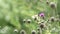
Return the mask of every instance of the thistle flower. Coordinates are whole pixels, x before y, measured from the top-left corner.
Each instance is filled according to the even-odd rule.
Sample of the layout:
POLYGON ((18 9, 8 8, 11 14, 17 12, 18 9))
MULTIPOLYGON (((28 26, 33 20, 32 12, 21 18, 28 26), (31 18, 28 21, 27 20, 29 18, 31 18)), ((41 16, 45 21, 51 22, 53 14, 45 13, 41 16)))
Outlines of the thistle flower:
POLYGON ((26 34, 26 33, 23 29, 22 31, 21 29, 20 34, 26 34))
POLYGON ((34 30, 32 30, 32 34, 36 34, 36 31, 34 30))
POLYGON ((44 13, 40 13, 39 15, 40 17, 44 17, 44 13))
POLYGON ((41 17, 44 19, 45 14, 42 12, 37 15, 41 17))

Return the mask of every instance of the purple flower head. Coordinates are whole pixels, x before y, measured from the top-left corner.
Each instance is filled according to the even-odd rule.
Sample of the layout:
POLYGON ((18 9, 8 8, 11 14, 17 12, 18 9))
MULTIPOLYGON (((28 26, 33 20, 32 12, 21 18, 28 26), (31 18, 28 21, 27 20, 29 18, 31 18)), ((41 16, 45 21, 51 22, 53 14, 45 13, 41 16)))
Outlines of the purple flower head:
POLYGON ((43 12, 39 14, 40 17, 44 17, 44 13, 43 12))

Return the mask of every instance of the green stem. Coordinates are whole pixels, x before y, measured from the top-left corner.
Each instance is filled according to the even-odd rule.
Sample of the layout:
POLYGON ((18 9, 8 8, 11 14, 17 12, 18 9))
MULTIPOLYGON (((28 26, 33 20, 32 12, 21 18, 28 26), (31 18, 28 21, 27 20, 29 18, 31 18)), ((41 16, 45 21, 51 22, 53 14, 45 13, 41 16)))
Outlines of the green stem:
POLYGON ((57 9, 59 16, 60 19, 60 0, 58 0, 57 3, 57 9))

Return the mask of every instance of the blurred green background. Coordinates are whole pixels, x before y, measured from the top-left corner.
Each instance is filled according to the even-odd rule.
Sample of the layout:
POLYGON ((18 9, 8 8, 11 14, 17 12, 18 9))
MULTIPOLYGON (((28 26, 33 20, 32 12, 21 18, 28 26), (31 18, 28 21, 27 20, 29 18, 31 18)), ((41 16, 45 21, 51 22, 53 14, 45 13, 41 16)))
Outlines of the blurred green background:
MULTIPOLYGON (((60 0, 49 0, 49 2, 55 2, 56 6, 57 5, 55 9, 53 9, 48 5, 50 4, 46 4, 46 1, 48 0, 40 0, 42 1, 38 0, 0 0, 0 34, 20 34, 20 32, 22 29, 26 31, 28 33, 26 34, 31 34, 31 31, 34 30, 32 29, 37 30, 38 23, 37 25, 36 23, 31 17, 36 14, 38 14, 38 13, 43 11, 45 14, 45 21, 51 17, 52 16, 57 17, 58 14, 60 18, 60 1, 59 3, 60 0), (23 19, 27 18, 26 19, 28 18, 32 20, 33 21, 29 24, 27 23, 23 23, 23 19), (17 29, 18 31, 19 32, 14 32, 14 29, 17 29), (55 14, 54 15, 54 13, 55 13, 55 14)), ((59 31, 60 33, 60 22, 59 21, 57 22, 52 22, 52 24, 50 24, 52 26, 48 27, 47 31, 46 29, 41 33, 44 34, 60 34, 59 31), (55 28, 55 30, 51 32, 49 32, 53 29, 55 28)), ((47 27, 49 24, 49 23, 47 23, 47 27)))

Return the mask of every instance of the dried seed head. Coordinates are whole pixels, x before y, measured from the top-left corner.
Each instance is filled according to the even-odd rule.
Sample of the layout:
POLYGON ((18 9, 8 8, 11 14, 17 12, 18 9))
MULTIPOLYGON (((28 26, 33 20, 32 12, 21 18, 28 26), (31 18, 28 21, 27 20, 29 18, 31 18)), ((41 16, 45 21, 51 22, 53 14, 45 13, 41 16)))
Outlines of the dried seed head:
POLYGON ((34 16, 31 17, 35 20, 36 20, 38 19, 34 16))
POLYGON ((39 1, 42 2, 42 0, 39 1))
POLYGON ((49 1, 47 0, 46 3, 49 4, 49 1))
POLYGON ((55 21, 59 22, 60 19, 58 18, 56 18, 55 21))
POLYGON ((53 17, 51 17, 51 21, 54 22, 55 20, 55 18, 53 17))
POLYGON ((35 20, 37 20, 36 16, 34 19, 35 20))
POLYGON ((37 13, 36 15, 33 15, 32 18, 37 17, 38 17, 37 13))
POLYGON ((18 32, 18 30, 16 29, 14 29, 14 32, 18 32))
POLYGON ((51 2, 50 5, 51 8, 56 8, 56 4, 53 2, 51 2))
POLYGON ((35 17, 36 16, 32 16, 33 20, 35 17))
POLYGON ((22 31, 21 29, 20 34, 26 34, 26 33, 23 29, 22 31))
POLYGON ((40 28, 37 28, 38 31, 40 31, 40 28))
POLYGON ((36 31, 34 30, 33 29, 32 34, 36 34, 36 31))
POLYGON ((40 26, 41 29, 45 27, 45 24, 43 23, 41 23, 40 26))
POLYGON ((40 24, 42 22, 38 21, 37 20, 37 24, 40 24))
POLYGON ((48 0, 46 3, 49 4, 48 0))
POLYGON ((38 15, 36 15, 32 16, 33 19, 36 20, 38 19, 38 15))
POLYGON ((23 19, 24 24, 26 21, 26 19, 23 19))
POLYGON ((31 23, 31 19, 27 19, 27 22, 30 23, 31 23))
POLYGON ((44 28, 44 25, 42 24, 39 26, 42 28, 44 28))
POLYGON ((43 23, 45 22, 40 22, 43 23))

